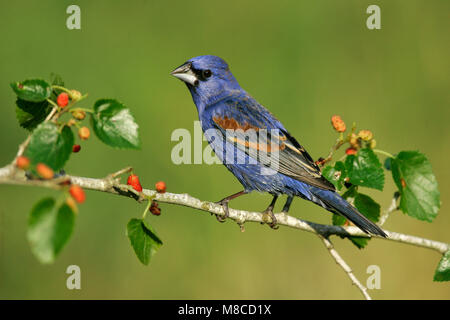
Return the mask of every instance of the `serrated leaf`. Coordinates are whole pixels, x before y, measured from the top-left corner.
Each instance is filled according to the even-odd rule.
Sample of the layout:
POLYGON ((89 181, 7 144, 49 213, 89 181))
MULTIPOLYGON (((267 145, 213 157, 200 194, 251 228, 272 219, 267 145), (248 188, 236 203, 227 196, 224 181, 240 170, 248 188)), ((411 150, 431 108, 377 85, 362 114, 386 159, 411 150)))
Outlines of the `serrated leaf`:
POLYGON ((127 225, 127 235, 134 250, 138 258, 143 264, 148 265, 152 256, 153 256, 162 244, 162 242, 153 230, 152 228, 145 220, 132 218, 127 225))
POLYGON ((441 259, 435 272, 434 279, 432 280, 437 281, 450 281, 450 250, 448 250, 443 256, 441 259))
POLYGON ((31 102, 19 99, 17 99, 16 104, 17 105, 16 110, 16 116, 20 126, 28 130, 32 130, 38 125, 45 120, 46 117, 51 110, 51 108, 47 101, 37 102, 31 102))
POLYGON ((364 149, 360 149, 356 155, 351 155, 347 156, 345 164, 350 184, 356 185, 382 190, 384 186, 384 172, 381 164, 378 158, 371 148, 365 148, 364 149))
POLYGON ((50 122, 46 122, 39 125, 33 132, 28 146, 24 154, 30 159, 32 164, 43 163, 56 171, 62 169, 64 165, 71 155, 74 142, 74 137, 71 129, 66 126, 59 133, 59 127, 55 124, 50 122))
POLYGON ((92 115, 92 120, 94 131, 99 139, 106 144, 118 148, 124 148, 139 149, 140 145, 138 130, 138 126, 128 108, 127 108, 121 103, 113 99, 101 99, 96 102, 94 106, 94 112, 92 115))
POLYGON ((19 82, 14 82, 10 84, 12 88, 20 99, 27 101, 34 102, 40 102, 45 100, 50 97, 52 90, 51 85, 47 82, 43 80, 39 79, 32 79, 19 82))
POLYGON ((41 263, 52 263, 68 241, 72 233, 75 221, 75 214, 69 206, 65 203, 57 207, 56 202, 53 198, 44 198, 35 205, 32 210, 29 218, 27 236, 32 252, 41 263))
POLYGON ((370 220, 375 223, 379 221, 380 215, 380 205, 376 202, 370 197, 364 194, 358 193, 357 194, 354 200, 354 204, 357 209, 361 213, 370 220))
POLYGON ((343 162, 342 161, 338 161, 333 165, 335 166, 327 166, 323 169, 322 174, 323 176, 335 186, 337 190, 341 190, 343 186, 344 182, 344 180, 347 176, 347 174, 345 166, 343 162))
POLYGON ((438 185, 435 177, 432 171, 431 165, 426 156, 417 151, 401 151, 391 162, 393 178, 401 194, 401 198, 399 207, 405 213, 412 217, 422 220, 430 222, 436 217, 440 207, 440 193, 438 189, 438 185))

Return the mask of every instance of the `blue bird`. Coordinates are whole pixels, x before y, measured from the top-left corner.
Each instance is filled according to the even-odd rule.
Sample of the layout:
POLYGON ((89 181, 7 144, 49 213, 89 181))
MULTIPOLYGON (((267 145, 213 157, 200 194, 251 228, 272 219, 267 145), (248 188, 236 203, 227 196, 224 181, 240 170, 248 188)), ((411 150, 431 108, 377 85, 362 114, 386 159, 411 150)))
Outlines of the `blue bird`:
POLYGON ((364 232, 387 237, 382 229, 364 216, 336 192, 334 186, 322 176, 319 168, 307 152, 288 131, 279 120, 245 91, 240 86, 230 71, 228 64, 221 58, 209 55, 192 58, 170 73, 186 84, 196 106, 204 135, 217 156, 242 184, 245 189, 219 201, 225 212, 225 217, 217 217, 219 221, 224 221, 228 215, 228 201, 253 191, 268 192, 274 197, 264 214, 270 216, 270 227, 276 227, 276 221, 273 211, 277 198, 283 194, 288 196, 282 212, 287 213, 295 196, 311 201, 329 211, 341 215, 351 221, 364 232))

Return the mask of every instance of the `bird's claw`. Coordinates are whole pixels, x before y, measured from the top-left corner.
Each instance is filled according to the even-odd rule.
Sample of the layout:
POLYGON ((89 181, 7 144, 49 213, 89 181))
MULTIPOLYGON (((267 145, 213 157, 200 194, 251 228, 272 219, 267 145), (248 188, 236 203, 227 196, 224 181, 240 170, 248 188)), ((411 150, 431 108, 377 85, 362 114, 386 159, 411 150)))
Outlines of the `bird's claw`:
POLYGON ((224 215, 223 216, 216 214, 216 220, 222 223, 226 221, 226 220, 229 216, 228 202, 226 201, 218 201, 220 202, 216 202, 216 204, 221 205, 224 211, 224 215))
POLYGON ((277 220, 272 210, 267 210, 262 213, 263 215, 262 219, 264 224, 265 223, 268 224, 270 228, 276 230, 280 227, 277 224, 277 220))

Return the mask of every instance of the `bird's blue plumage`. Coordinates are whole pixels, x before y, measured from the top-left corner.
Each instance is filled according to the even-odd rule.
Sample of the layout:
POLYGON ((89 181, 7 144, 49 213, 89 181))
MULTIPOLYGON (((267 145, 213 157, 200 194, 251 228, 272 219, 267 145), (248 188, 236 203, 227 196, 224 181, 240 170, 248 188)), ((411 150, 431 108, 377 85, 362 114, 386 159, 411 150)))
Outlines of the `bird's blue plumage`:
POLYGON ((276 195, 284 194, 300 197, 313 202, 332 212, 343 215, 353 222, 364 231, 385 236, 382 230, 363 216, 334 190, 334 186, 321 175, 320 170, 306 151, 290 134, 280 121, 246 92, 238 83, 230 71, 226 62, 217 56, 200 56, 191 59, 173 72, 185 73, 185 78, 179 77, 185 81, 197 108, 203 131, 212 148, 223 163, 235 176, 244 187, 246 192, 254 191, 266 192, 276 195))

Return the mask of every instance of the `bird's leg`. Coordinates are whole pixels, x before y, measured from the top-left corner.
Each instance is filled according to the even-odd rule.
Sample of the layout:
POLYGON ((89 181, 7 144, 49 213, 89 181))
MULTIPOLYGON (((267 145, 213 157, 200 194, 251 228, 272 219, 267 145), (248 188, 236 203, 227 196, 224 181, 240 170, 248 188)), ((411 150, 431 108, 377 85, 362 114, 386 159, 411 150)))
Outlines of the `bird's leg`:
POLYGON ((290 208, 294 196, 290 195, 287 199, 285 204, 282 210, 283 213, 287 214, 290 208))
POLYGON ((273 215, 273 210, 278 197, 278 195, 274 195, 272 200, 270 204, 267 208, 263 213, 263 221, 264 221, 273 229, 278 229, 278 226, 276 225, 277 221, 274 214, 273 215), (270 223, 268 222, 269 220, 270 222, 270 223))
POLYGON ((223 222, 228 218, 229 214, 228 203, 229 201, 234 199, 247 193, 245 190, 239 192, 226 197, 218 202, 215 203, 222 205, 225 215, 223 216, 216 215, 216 217, 219 222, 223 222))

